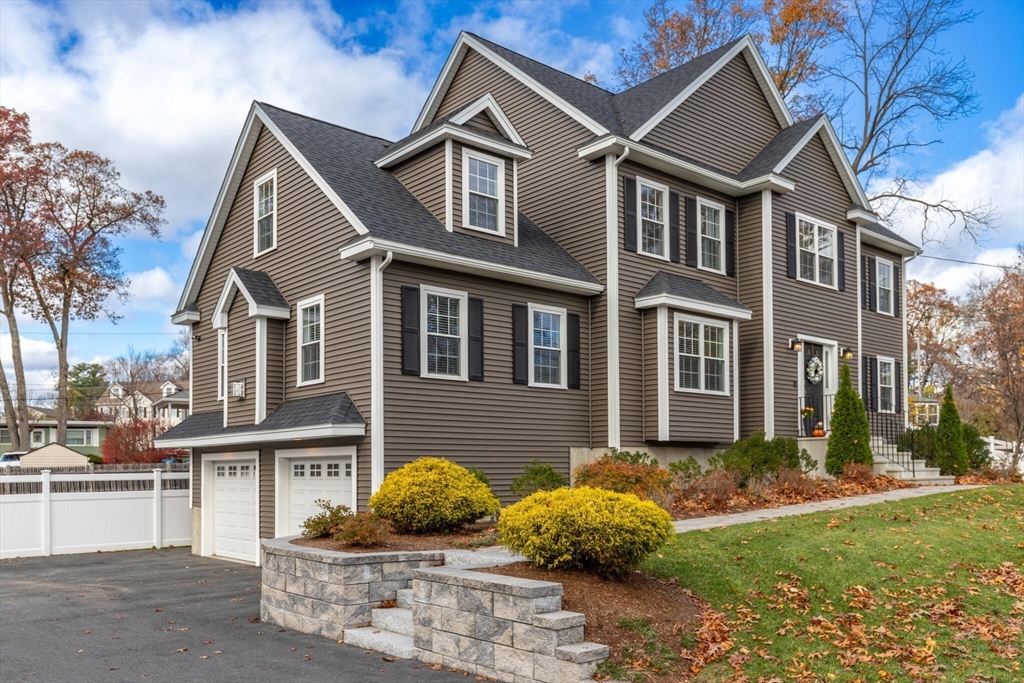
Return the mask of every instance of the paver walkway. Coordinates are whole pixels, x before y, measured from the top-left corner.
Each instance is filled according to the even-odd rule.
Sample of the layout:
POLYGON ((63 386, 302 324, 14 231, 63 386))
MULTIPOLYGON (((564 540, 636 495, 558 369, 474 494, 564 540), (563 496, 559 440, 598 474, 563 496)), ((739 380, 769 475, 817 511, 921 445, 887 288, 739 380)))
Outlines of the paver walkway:
POLYGON ((808 514, 823 511, 848 508, 966 490, 980 487, 975 485, 952 485, 950 486, 927 486, 905 489, 900 489, 879 493, 820 501, 810 503, 755 510, 739 513, 682 520, 673 523, 677 533, 707 529, 761 521, 796 515, 808 514))

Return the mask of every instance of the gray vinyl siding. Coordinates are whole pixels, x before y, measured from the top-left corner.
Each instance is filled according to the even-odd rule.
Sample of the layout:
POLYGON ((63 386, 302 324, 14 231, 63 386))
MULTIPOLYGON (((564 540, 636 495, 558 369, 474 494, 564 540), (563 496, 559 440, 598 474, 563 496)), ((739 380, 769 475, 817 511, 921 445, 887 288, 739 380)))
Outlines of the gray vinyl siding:
POLYGON ((267 390, 266 411, 268 415, 282 402, 285 394, 285 359, 284 355, 286 328, 285 322, 278 320, 267 320, 267 371, 266 386, 267 390))
POLYGON ((485 111, 481 111, 466 122, 466 125, 478 128, 492 134, 504 137, 503 133, 498 128, 491 119, 489 115, 485 111))
POLYGON ((722 326, 727 328, 730 342, 726 352, 730 370, 729 385, 729 395, 675 391, 675 383, 678 361, 675 352, 675 339, 674 310, 668 310, 669 387, 669 439, 673 442, 685 442, 709 444, 731 444, 734 440, 734 404, 731 372, 735 372, 735 360, 733 352, 731 321, 721 320, 722 326))
POLYGON ((202 499, 201 493, 202 471, 202 455, 197 449, 193 449, 191 454, 192 466, 191 494, 193 507, 197 508, 201 507, 202 499))
MULTIPOLYGON (((890 357, 901 363, 903 362, 903 340, 902 307, 906 304, 901 282, 900 301, 901 309, 898 317, 865 309, 862 310, 862 354, 868 356, 883 356, 890 357)), ((901 269, 901 281, 903 277, 903 266, 901 256, 883 250, 873 246, 861 243, 861 255, 885 259, 891 261, 895 267, 901 269)))
MULTIPOLYGON (((643 352, 642 315, 635 307, 635 295, 659 271, 701 280, 724 294, 736 299, 738 295, 736 278, 685 265, 685 198, 698 196, 723 204, 729 210, 736 210, 735 199, 631 163, 627 161, 620 164, 617 185, 619 215, 618 224, 619 275, 620 412, 621 442, 624 448, 641 445, 645 439, 644 413, 643 352), (680 208, 680 263, 624 250, 624 193, 622 177, 637 176, 669 186, 670 190, 679 194, 680 208)), ((675 441, 732 441, 732 404, 728 408, 728 428, 710 439, 708 428, 690 422, 690 399, 672 399, 670 404, 680 410, 670 437, 675 441)), ((655 413, 655 439, 657 434, 655 413)), ((655 405, 648 398, 648 405, 655 405)))
POLYGON ((731 173, 738 173, 782 129, 742 53, 734 58, 691 95, 643 138, 645 142, 652 143, 731 173))
POLYGON ((515 201, 513 175, 513 163, 511 159, 495 155, 489 152, 478 151, 490 157, 498 158, 504 160, 504 236, 464 227, 463 186, 463 150, 465 146, 456 142, 453 146, 453 155, 452 159, 453 169, 452 177, 453 183, 453 225, 456 232, 509 244, 514 243, 514 211, 515 201))
POLYGON ((737 266, 739 301, 752 310, 751 320, 739 322, 740 422, 740 438, 746 438, 755 431, 764 429, 764 342, 763 317, 764 313, 762 247, 762 195, 759 193, 738 199, 739 210, 737 220, 737 242, 743 246, 737 250, 737 266))
POLYGON ((259 450, 259 535, 261 539, 275 537, 275 476, 276 472, 275 463, 275 451, 265 447, 259 450))
MULTIPOLYGON (((591 163, 579 158, 576 148, 593 137, 592 133, 549 102, 481 55, 470 49, 462 61, 435 115, 440 118, 488 93, 493 96, 533 154, 532 158, 519 164, 519 210, 536 223, 598 278, 606 282, 605 161, 601 159, 591 163)), ((605 295, 592 299, 590 372, 592 380, 591 403, 593 410, 593 446, 607 446, 607 365, 606 342, 607 308, 605 295)))
POLYGON ((496 493, 508 502, 511 481, 533 457, 552 464, 567 475, 570 448, 589 445, 587 372, 581 372, 581 389, 555 389, 512 384, 512 305, 533 303, 562 307, 581 316, 581 368, 587 368, 586 342, 589 331, 586 298, 515 284, 462 275, 396 262, 384 271, 385 472, 389 472, 423 455, 443 456, 466 466, 480 466, 487 474, 496 493), (484 301, 484 380, 463 382, 401 374, 401 289, 402 285, 441 287, 465 292, 484 301))
POLYGON ((642 340, 642 399, 643 421, 643 441, 648 442, 656 442, 658 438, 658 384, 657 309, 646 309, 641 311, 642 340))
POLYGON ((445 187, 445 145, 442 143, 404 162, 392 171, 395 176, 443 225, 445 219, 446 206, 445 187))
POLYGON ((255 319, 248 316, 248 305, 245 299, 240 293, 236 293, 228 314, 228 372, 227 405, 228 409, 227 426, 245 425, 254 423, 256 386, 255 375, 256 346, 255 339, 255 319), (230 386, 232 382, 245 382, 245 398, 241 399, 230 396, 230 386))
MULTIPOLYGON (((798 433, 797 383, 798 379, 797 354, 788 349, 788 340, 802 333, 836 341, 840 347, 856 348, 857 340, 856 234, 854 225, 845 218, 850 197, 820 137, 816 135, 785 169, 785 176, 796 182, 796 189, 784 195, 773 194, 772 206, 773 252, 773 291, 775 392, 775 431, 777 435, 794 436, 798 433), (844 234, 846 250, 845 293, 787 277, 786 212, 799 212, 835 226, 844 234)), ((850 363, 853 380, 857 381, 858 359, 850 363)))

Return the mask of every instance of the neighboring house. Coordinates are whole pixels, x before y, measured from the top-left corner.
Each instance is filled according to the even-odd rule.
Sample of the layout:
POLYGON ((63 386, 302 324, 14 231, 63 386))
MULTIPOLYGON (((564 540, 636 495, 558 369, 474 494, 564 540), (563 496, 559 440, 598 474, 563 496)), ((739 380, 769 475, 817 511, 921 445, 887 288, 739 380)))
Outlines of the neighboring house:
POLYGON ((902 420, 905 409, 904 263, 920 249, 879 225, 827 118, 794 123, 750 37, 744 37, 629 90, 613 94, 473 35, 461 34, 409 136, 395 143, 258 102, 251 107, 173 321, 192 328, 192 416, 157 440, 159 445, 193 449, 195 551, 258 561, 258 539, 295 533, 318 497, 362 507, 388 472, 424 454, 482 467, 501 496, 532 457, 568 471, 570 460, 617 448, 646 450, 666 459, 705 455, 757 430, 788 436, 808 435, 818 421, 827 422, 843 355, 871 411, 902 420))
MULTIPOLYGON (((100 446, 109 426, 106 422, 99 420, 83 420, 71 419, 67 424, 66 446, 72 450, 87 456, 101 457, 100 446)), ((53 409, 35 406, 29 406, 29 413, 31 423, 29 448, 33 450, 56 442, 57 434, 57 425, 53 409)), ((6 421, 0 416, 0 453, 12 451, 11 435, 6 421)))
POLYGON ((156 420, 168 427, 175 426, 184 420, 189 414, 189 381, 174 380, 158 381, 112 382, 97 402, 97 410, 112 422, 121 423, 137 419, 156 420))
POLYGON ((89 460, 86 455, 56 443, 52 443, 34 450, 20 457, 20 466, 27 468, 64 467, 84 467, 89 465, 89 460))

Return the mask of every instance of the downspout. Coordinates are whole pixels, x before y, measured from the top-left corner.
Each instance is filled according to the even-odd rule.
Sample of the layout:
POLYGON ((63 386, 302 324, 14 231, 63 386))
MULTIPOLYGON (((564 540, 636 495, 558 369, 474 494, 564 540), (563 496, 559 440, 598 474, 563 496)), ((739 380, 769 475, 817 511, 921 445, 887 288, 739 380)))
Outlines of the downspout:
POLYGON ((907 295, 906 291, 907 269, 910 262, 918 256, 914 254, 908 257, 904 257, 901 272, 901 280, 899 284, 901 292, 901 299, 903 355, 902 365, 903 369, 900 380, 902 385, 900 389, 901 393, 901 409, 904 416, 904 428, 909 428, 909 395, 908 397, 910 367, 908 361, 907 318, 907 295))
POLYGON ((607 384, 607 425, 608 447, 617 448, 621 446, 620 421, 619 340, 618 234, 617 171, 619 165, 629 156, 630 148, 624 145, 623 153, 609 164, 606 160, 606 247, 608 303, 607 342, 608 379, 607 384))
POLYGON ((370 427, 371 449, 371 494, 378 489, 384 479, 384 430, 383 419, 384 407, 383 328, 383 272, 393 260, 393 252, 389 250, 382 261, 380 256, 371 256, 371 416, 370 427))

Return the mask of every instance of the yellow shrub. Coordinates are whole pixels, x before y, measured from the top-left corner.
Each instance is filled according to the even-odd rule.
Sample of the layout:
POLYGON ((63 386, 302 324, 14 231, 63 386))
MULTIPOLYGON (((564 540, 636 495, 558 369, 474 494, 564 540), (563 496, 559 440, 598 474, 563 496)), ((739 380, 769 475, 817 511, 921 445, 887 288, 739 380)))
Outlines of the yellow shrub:
POLYGON ((500 542, 514 552, 520 553, 538 566, 567 569, 581 569, 607 575, 620 575, 639 565, 646 556, 660 548, 674 533, 671 516, 655 503, 641 500, 634 495, 583 486, 577 488, 538 492, 505 509, 498 522, 500 542))
POLYGON ((379 515, 389 520, 398 532, 423 533, 453 530, 467 523, 495 513, 500 509, 500 503, 488 486, 466 469, 443 458, 424 457, 406 465, 388 475, 377 492, 369 499, 369 506, 379 515))

